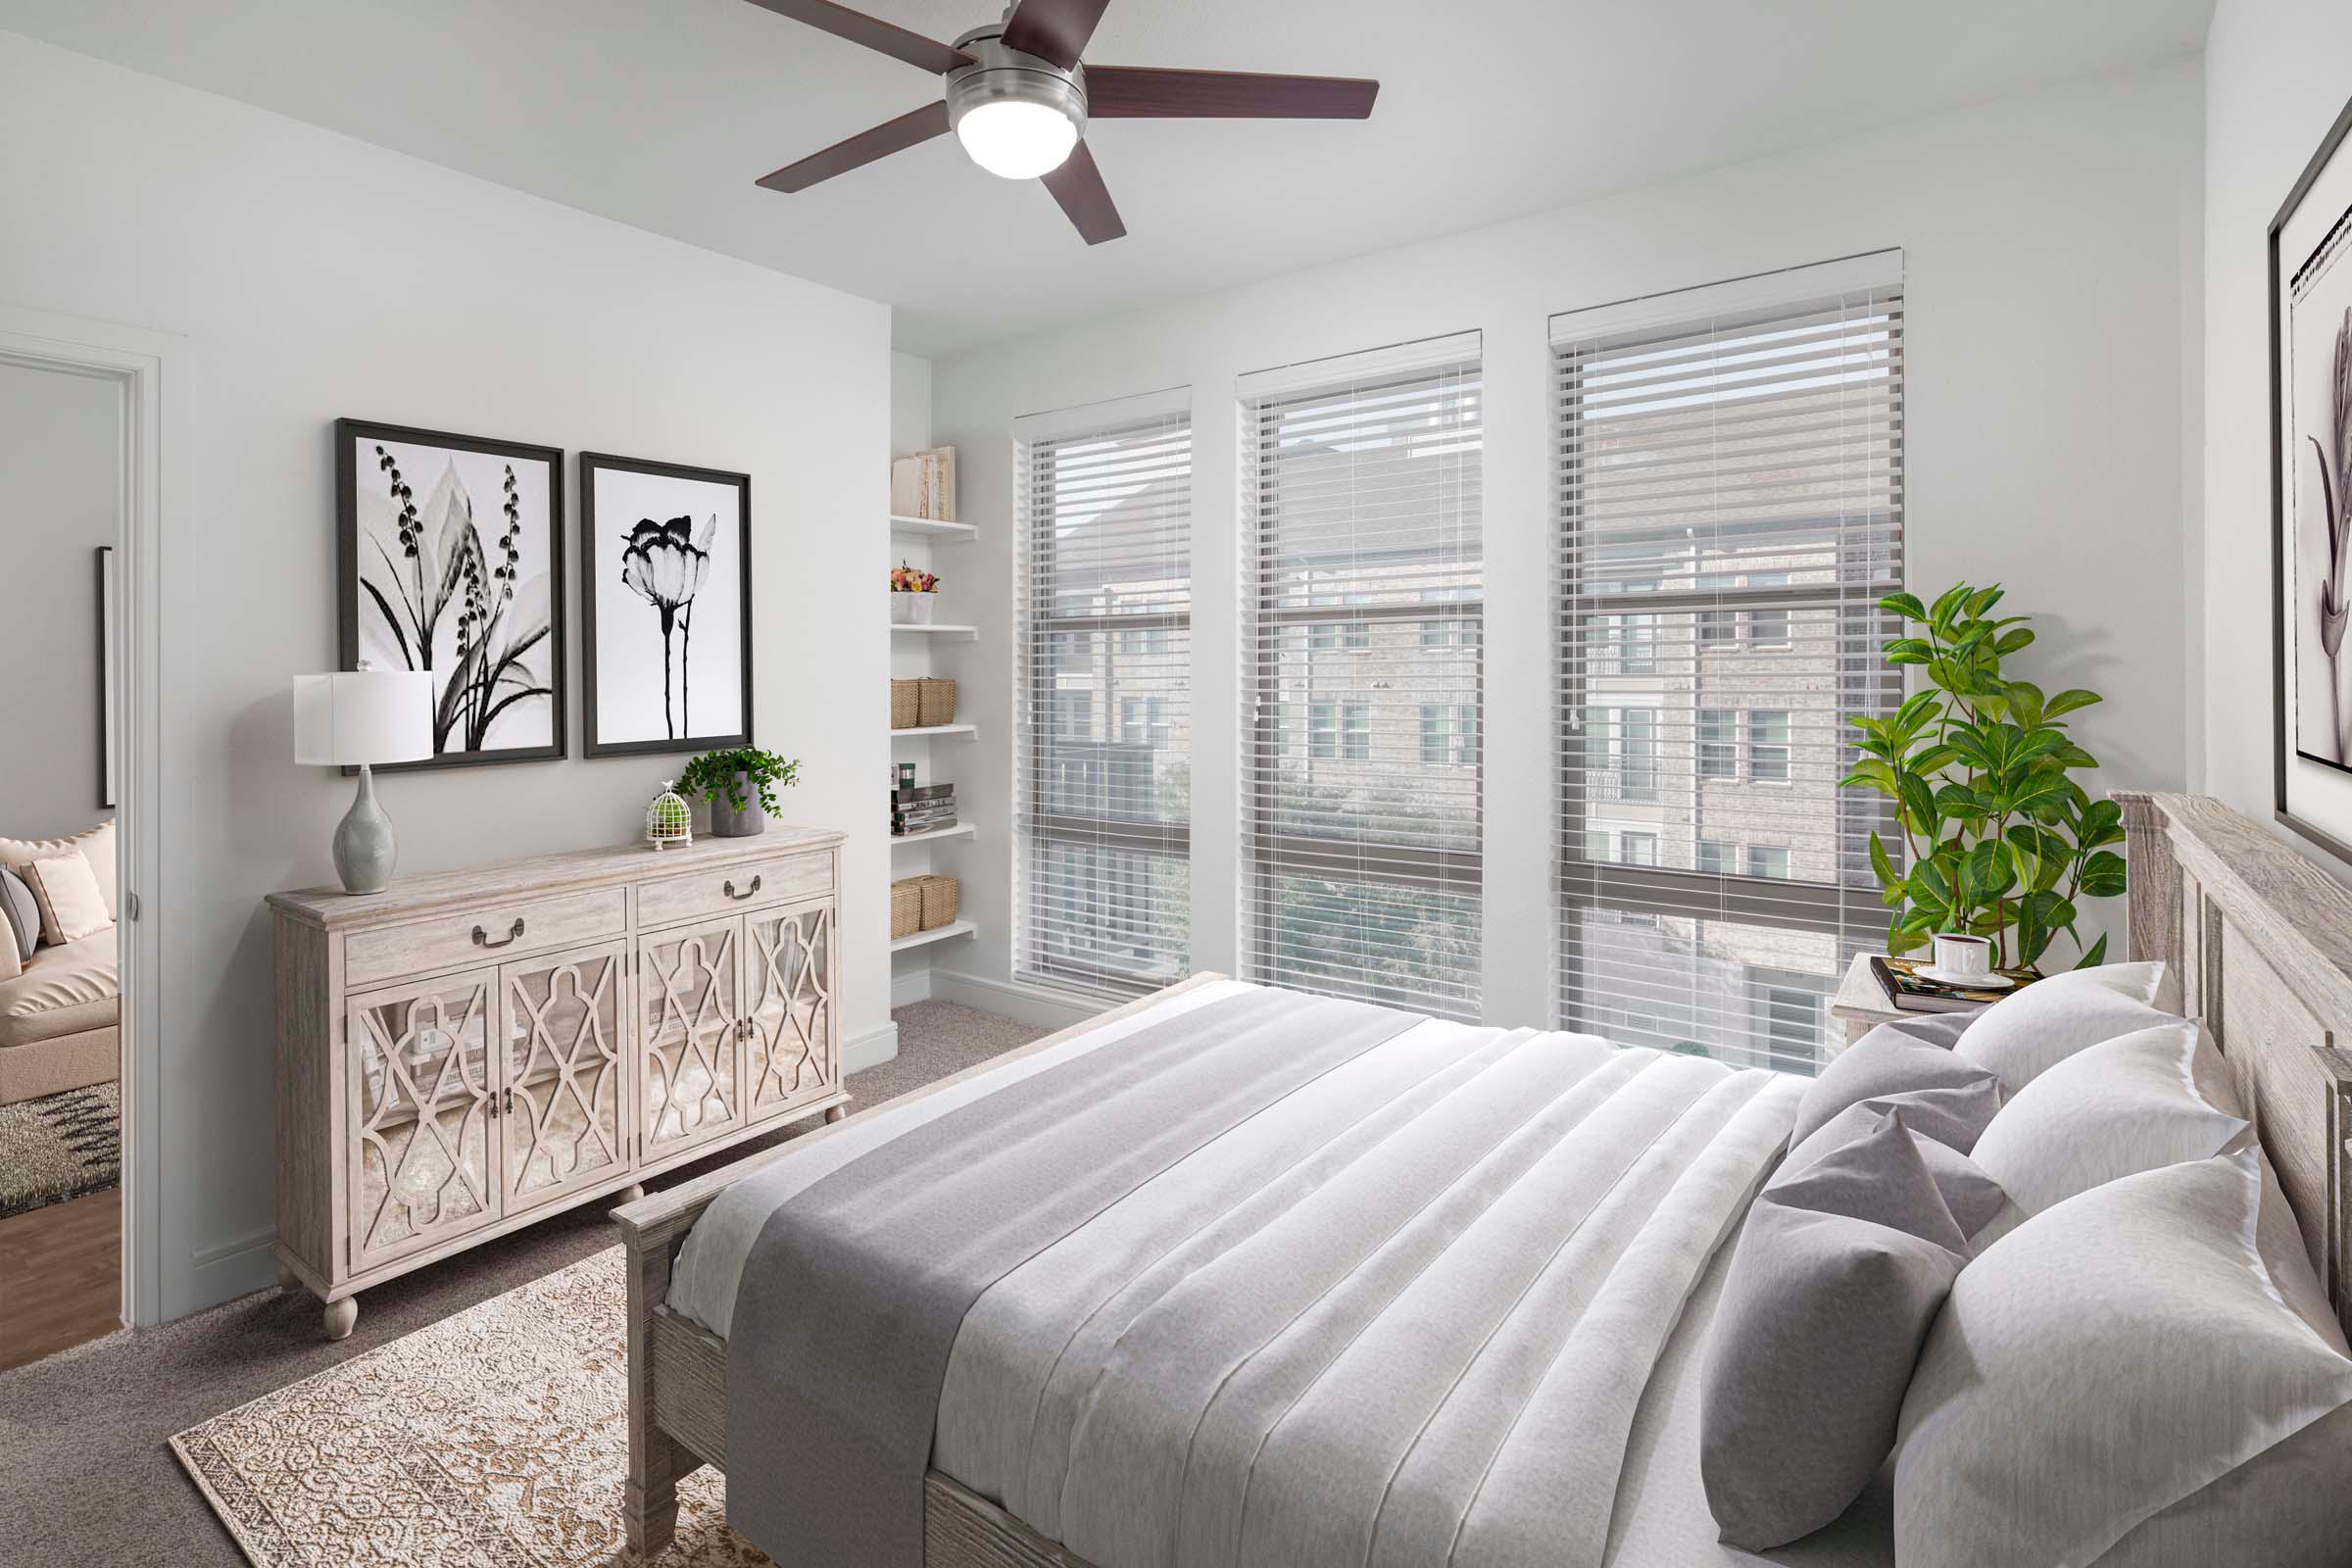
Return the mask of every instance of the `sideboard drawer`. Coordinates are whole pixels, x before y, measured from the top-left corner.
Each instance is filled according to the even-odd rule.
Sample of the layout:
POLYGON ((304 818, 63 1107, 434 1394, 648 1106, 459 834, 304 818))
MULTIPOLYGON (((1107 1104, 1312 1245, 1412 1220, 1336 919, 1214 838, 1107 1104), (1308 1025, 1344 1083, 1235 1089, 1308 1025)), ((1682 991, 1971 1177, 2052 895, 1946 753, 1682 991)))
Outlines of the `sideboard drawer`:
POLYGON ((557 899, 470 909, 464 912, 407 924, 353 931, 345 941, 345 984, 355 988, 383 980, 479 961, 485 957, 523 954, 619 936, 627 930, 626 891, 614 888, 557 899))
POLYGON ((638 884, 637 922, 641 930, 696 918, 822 895, 832 890, 831 856, 822 852, 802 854, 638 884))

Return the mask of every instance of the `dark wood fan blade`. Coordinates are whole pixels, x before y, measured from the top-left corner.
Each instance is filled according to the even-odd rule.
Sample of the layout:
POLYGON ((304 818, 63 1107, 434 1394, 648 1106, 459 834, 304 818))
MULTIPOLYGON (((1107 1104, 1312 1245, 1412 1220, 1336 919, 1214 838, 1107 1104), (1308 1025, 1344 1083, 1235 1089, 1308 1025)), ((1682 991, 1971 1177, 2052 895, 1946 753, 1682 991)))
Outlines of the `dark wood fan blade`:
POLYGON ((1063 164, 1041 178, 1089 246, 1125 236, 1126 229, 1087 145, 1082 140, 1063 164))
POLYGON ((1089 118, 1266 118, 1367 119, 1372 111, 1380 83, 1370 79, 1089 65, 1084 73, 1089 118))
POLYGON ((1048 59, 1066 70, 1076 66, 1105 8, 1108 0, 1020 0, 1004 30, 1001 40, 1004 46, 1048 59))
POLYGON ((792 193, 946 133, 950 127, 945 101, 926 106, 834 145, 762 177, 756 183, 772 190, 792 193))
POLYGON ((827 0, 750 0, 755 5, 893 57, 926 71, 940 74, 974 62, 972 57, 955 48, 827 0))

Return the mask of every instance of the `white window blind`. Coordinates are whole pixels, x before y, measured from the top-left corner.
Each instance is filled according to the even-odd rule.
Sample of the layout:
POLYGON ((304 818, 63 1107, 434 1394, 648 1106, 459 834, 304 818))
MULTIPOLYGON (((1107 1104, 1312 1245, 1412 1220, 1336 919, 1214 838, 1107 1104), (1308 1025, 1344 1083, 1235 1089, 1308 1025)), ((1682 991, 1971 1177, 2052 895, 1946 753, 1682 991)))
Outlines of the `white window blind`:
POLYGON ((1483 547, 1480 534, 1483 417, 1479 335, 1473 333, 1242 377, 1243 568, 1242 925, 1247 972, 1256 980, 1471 1019, 1480 1013, 1483 547))
POLYGON ((1191 430, 1188 395, 1173 393, 1015 421, 1019 446, 1016 802, 1015 972, 1021 978, 1108 995, 1137 994, 1178 980, 1190 970, 1190 557, 1191 430))
POLYGON ((1853 954, 1882 944, 1887 919, 1867 865, 1867 833, 1886 820, 1877 798, 1838 788, 1853 756, 1845 714, 1891 711, 1902 688, 1878 652, 1892 627, 1875 601, 1902 585, 1904 395, 1900 253, 1889 252, 1554 318, 1558 522, 1555 595, 1560 687, 1557 1009, 1563 1027, 1805 1073, 1818 1067, 1829 1000, 1853 954))

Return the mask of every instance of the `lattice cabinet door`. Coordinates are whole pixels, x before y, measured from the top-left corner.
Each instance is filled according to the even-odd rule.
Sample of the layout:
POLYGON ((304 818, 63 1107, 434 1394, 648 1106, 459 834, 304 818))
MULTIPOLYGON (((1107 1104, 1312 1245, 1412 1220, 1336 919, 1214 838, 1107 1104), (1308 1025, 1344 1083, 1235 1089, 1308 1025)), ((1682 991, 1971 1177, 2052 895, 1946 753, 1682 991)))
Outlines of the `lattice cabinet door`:
POLYGON ((630 1086, 625 1044, 627 945, 616 943, 506 964, 500 971, 504 1079, 497 1124, 506 1200, 510 1213, 557 1199, 582 1187, 621 1174, 632 1164, 634 1119, 629 1112, 630 1086))
POLYGON ((755 1121, 786 1111, 839 1085, 834 1037, 833 906, 825 903, 791 906, 746 916, 746 1087, 750 1119, 755 1121))
POLYGON ((650 1161, 721 1136, 746 1124, 741 1088, 741 956, 745 921, 734 916, 638 937, 636 976, 643 1066, 640 1082, 644 1159, 650 1161))
POLYGON ((487 969, 382 989, 347 999, 346 1018, 352 1121, 349 1131, 352 1267, 357 1271, 426 1248, 495 1222, 504 1211, 496 1173, 493 1130, 499 1094, 498 1061, 491 1048, 496 979, 487 969))

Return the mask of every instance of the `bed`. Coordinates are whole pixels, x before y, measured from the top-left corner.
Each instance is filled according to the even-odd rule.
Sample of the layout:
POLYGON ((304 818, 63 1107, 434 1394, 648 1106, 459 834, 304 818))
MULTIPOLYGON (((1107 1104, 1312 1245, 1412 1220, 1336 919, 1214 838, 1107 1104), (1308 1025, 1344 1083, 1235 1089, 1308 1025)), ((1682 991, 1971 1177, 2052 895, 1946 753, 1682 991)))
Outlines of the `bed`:
MULTIPOLYGON (((1760 1557, 1719 1544, 1697 1478, 1697 1368, 1740 1216, 1784 1147, 1799 1084, 1694 1059, 1615 1051, 1592 1038, 1376 1017, 1315 1013, 1316 1039, 1360 1034, 1196 1135, 1170 1110, 1068 1167, 1075 1212, 983 1267, 986 1288, 937 1304, 944 1323, 913 1542, 900 1557, 939 1568, 1147 1562, 1177 1538, 1235 1562, 1510 1563, 1538 1540, 1576 1562, 1859 1568, 1894 1561, 1886 1487, 1876 1483, 1833 1527, 1760 1557), (1108 1169, 1152 1145, 1141 1181, 1108 1169), (1369 1146, 1381 1161, 1348 1180, 1369 1146)), ((859 1279, 855 1257, 802 1257, 832 1309, 770 1322, 774 1290, 735 1289, 768 1214, 877 1151, 906 1151, 899 1187, 880 1189, 887 1224, 948 1226, 931 1245, 955 1251, 954 1208, 989 1181, 996 1151, 954 1142, 971 1104, 1043 1120, 1068 1108, 1049 1091, 1154 1052, 1191 1055, 1235 1028, 1297 1032, 1305 1016, 1219 976, 1200 976, 981 1067, 615 1212, 629 1251, 630 1472, 624 1509, 633 1549, 656 1551, 674 1528, 676 1480, 758 1445, 764 1478, 786 1457, 816 1494, 847 1496, 844 1531, 905 1507, 862 1508, 868 1466, 792 1446, 795 1410, 894 1394, 862 1377, 867 1323, 905 1329, 888 1282, 859 1279), (811 1391, 761 1385, 754 1346, 799 1334, 843 1369, 836 1387, 811 1391)), ((2345 1315, 2345 1123, 2352 1068, 2331 1042, 2352 1020, 2352 897, 2240 816, 2195 797, 2130 796, 2132 952, 2170 960, 2238 1079, 2338 1317, 2345 1315)), ((824 1542, 794 1539, 812 1560, 835 1560, 824 1542)), ((1218 1098, 1196 1084, 1182 1107, 1218 1098)))

